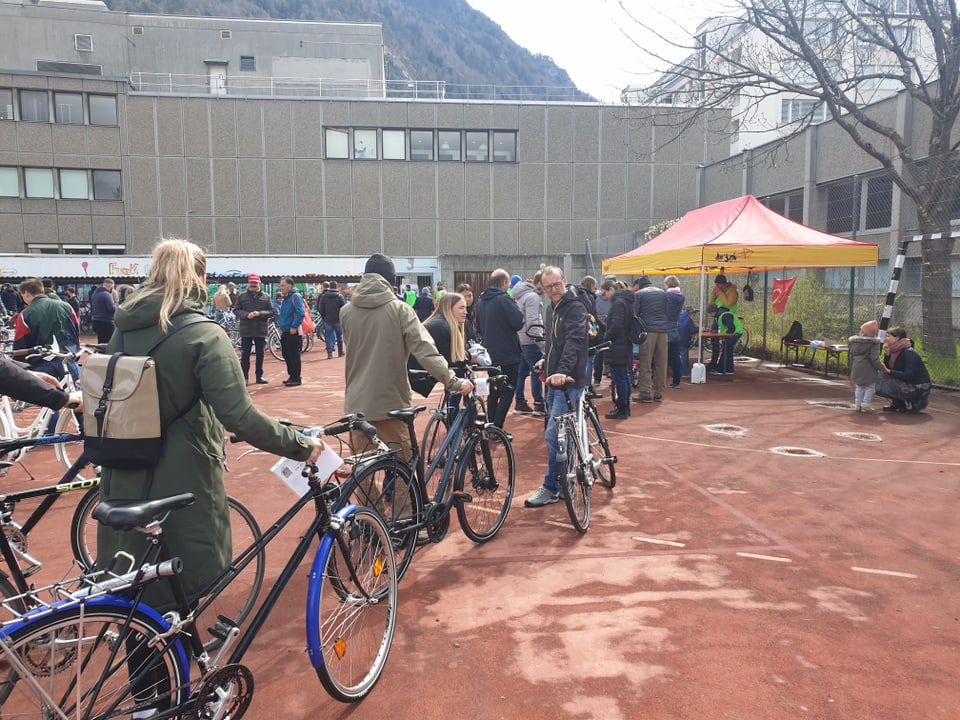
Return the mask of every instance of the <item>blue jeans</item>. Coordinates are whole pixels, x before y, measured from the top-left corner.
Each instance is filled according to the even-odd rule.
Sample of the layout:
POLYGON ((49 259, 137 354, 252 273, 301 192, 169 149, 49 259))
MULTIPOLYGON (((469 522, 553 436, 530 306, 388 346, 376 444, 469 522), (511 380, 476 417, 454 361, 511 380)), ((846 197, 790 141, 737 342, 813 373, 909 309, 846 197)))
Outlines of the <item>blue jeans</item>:
MULTIPOLYGON (((558 445, 557 427, 554 417, 569 412, 563 389, 548 387, 546 397, 546 411, 548 419, 544 435, 545 441, 548 451, 548 464, 543 486, 554 494, 559 493, 560 485, 558 478, 560 474, 566 471, 556 460, 558 445)), ((570 388, 566 392, 575 408, 585 388, 570 388)))
POLYGON ((679 385, 683 371, 683 366, 681 358, 681 342, 668 342, 668 363, 669 367, 672 371, 672 384, 679 385))
POLYGON ((343 356, 343 350, 342 331, 340 323, 331 323, 323 322, 323 328, 325 343, 328 356, 332 356, 335 342, 339 356, 343 356))
POLYGON ((533 403, 543 403, 543 387, 538 373, 533 370, 534 365, 544 356, 536 344, 529 345, 521 345, 522 358, 518 368, 517 384, 515 398, 517 402, 525 402, 524 387, 527 378, 529 375, 533 403))
POLYGON ((631 383, 631 368, 627 365, 608 365, 611 372, 612 387, 613 385, 616 395, 616 404, 622 406, 629 406, 632 386, 631 383))

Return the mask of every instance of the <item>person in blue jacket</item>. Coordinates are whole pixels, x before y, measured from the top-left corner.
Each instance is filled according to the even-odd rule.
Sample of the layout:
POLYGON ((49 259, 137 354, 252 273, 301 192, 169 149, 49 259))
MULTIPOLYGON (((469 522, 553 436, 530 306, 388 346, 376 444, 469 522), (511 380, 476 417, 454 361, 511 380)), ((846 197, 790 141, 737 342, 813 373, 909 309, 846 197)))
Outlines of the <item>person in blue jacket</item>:
POLYGON ((300 326, 305 316, 305 305, 291 278, 285 277, 280 280, 280 287, 282 298, 278 319, 281 349, 287 369, 288 379, 282 383, 289 388, 302 385, 301 370, 301 359, 300 355, 301 347, 300 326))

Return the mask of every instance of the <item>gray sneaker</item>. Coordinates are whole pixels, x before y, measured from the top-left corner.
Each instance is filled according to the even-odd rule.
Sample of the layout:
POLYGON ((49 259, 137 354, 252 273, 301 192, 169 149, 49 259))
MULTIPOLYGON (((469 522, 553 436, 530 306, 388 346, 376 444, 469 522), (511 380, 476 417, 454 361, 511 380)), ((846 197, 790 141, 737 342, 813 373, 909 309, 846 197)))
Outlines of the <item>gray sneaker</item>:
POLYGON ((541 507, 558 502, 558 495, 549 490, 541 485, 524 503, 525 507, 541 507))

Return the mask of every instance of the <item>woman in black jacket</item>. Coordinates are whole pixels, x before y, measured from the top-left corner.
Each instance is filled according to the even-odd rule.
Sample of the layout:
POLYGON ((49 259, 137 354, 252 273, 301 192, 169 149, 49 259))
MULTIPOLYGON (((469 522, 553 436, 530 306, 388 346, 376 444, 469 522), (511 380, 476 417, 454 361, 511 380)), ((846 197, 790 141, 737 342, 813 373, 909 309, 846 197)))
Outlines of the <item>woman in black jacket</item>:
POLYGON ((630 372, 633 361, 633 345, 627 338, 627 332, 632 322, 634 297, 632 292, 628 289, 620 287, 616 281, 606 279, 601 285, 601 295, 612 303, 608 313, 603 341, 612 343, 610 348, 604 351, 605 362, 610 369, 615 406, 613 410, 604 416, 608 419, 625 419, 630 417, 630 397, 631 389, 630 372))
POLYGON ((888 330, 884 343, 884 365, 887 371, 887 377, 881 380, 877 394, 892 399, 891 405, 883 407, 883 411, 894 412, 908 411, 918 413, 927 406, 931 387, 930 378, 922 357, 913 347, 913 343, 907 336, 905 329, 901 327, 895 327, 888 330))

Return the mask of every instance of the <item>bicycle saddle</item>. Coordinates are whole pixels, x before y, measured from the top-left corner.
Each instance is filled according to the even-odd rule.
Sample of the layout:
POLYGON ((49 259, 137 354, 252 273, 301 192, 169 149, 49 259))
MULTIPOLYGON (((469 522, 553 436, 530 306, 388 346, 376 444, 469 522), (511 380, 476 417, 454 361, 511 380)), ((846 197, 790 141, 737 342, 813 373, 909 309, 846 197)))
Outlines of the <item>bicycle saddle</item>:
POLYGON ((418 414, 426 409, 426 406, 414 406, 408 408, 393 410, 387 412, 388 416, 406 422, 412 422, 418 414))
POLYGON ((194 495, 190 493, 184 493, 173 496, 151 500, 142 501, 138 500, 124 500, 102 501, 93 510, 92 517, 102 524, 118 529, 132 529, 145 527, 163 515, 168 512, 186 507, 194 503, 194 495))

